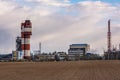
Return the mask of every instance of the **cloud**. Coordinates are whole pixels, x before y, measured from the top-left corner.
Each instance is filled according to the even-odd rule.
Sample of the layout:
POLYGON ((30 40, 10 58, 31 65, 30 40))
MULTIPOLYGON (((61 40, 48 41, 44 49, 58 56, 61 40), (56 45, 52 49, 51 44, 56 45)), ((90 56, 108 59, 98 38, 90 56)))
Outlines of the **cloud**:
POLYGON ((8 2, 1 0, 0 3, 0 8, 1 12, 0 10, 0 15, 8 13, 12 10, 14 9, 13 3, 8 2))
POLYGON ((31 38, 31 50, 35 50, 38 49, 38 43, 41 42, 42 44, 42 52, 64 51, 68 52, 67 51, 68 49, 70 44, 76 43, 80 44, 81 43, 86 43, 90 44, 92 49, 98 49, 99 52, 103 52, 102 51, 104 47, 106 50, 107 40, 106 38, 107 34, 107 20, 111 18, 111 23, 113 35, 114 36, 113 43, 116 44, 119 42, 119 33, 120 35, 119 29, 120 23, 119 25, 120 17, 119 19, 120 11, 119 6, 114 6, 109 3, 105 3, 100 1, 82 1, 75 4, 73 4, 68 0, 26 0, 24 1, 26 4, 21 3, 21 4, 16 1, 17 0, 12 0, 11 2, 8 0, 4 0, 0 1, 0 6, 4 8, 0 8, 0 34, 1 38, 0 41, 1 45, 0 48, 1 52, 7 53, 13 50, 15 50, 15 40, 18 34, 20 37, 20 24, 26 19, 31 19, 33 26, 33 34, 31 38))
POLYGON ((31 2, 38 3, 43 5, 54 6, 59 7, 60 6, 64 7, 65 6, 69 6, 70 5, 70 1, 68 0, 26 0, 27 2, 31 2))

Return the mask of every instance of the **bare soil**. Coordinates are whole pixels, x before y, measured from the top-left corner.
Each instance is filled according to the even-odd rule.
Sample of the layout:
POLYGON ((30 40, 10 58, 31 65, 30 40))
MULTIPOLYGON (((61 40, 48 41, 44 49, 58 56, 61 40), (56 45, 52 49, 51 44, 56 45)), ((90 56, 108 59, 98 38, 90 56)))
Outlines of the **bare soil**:
POLYGON ((114 60, 116 61, 106 61, 102 60, 100 61, 78 61, 60 62, 4 62, 0 63, 0 80, 120 80, 120 61, 114 60))

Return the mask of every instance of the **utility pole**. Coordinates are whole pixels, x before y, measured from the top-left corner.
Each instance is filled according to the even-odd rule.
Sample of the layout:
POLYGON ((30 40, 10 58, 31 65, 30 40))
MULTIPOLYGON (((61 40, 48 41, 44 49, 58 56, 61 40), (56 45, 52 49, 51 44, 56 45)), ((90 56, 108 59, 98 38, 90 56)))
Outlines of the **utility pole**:
POLYGON ((39 44, 39 54, 41 54, 41 41, 39 44))
POLYGON ((119 52, 120 50, 120 43, 119 45, 119 52))

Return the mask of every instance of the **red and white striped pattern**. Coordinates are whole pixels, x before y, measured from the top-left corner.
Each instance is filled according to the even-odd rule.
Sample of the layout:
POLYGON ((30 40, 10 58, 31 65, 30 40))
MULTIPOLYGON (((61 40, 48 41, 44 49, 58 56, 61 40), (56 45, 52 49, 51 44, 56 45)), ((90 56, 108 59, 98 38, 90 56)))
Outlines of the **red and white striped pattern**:
POLYGON ((30 59, 30 55, 31 57, 30 52, 30 37, 32 34, 32 26, 30 20, 25 20, 25 23, 22 23, 21 26, 21 31, 22 45, 22 51, 24 55, 24 58, 29 59, 30 59))

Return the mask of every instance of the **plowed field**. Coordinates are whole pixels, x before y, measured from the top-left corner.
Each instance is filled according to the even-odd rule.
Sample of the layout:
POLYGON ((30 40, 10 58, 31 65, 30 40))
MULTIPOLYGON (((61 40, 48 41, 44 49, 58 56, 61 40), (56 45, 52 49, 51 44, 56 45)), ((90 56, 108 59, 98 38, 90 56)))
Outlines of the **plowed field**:
POLYGON ((71 61, 69 62, 13 62, 8 62, 0 63, 0 80, 120 80, 120 61, 71 61))

